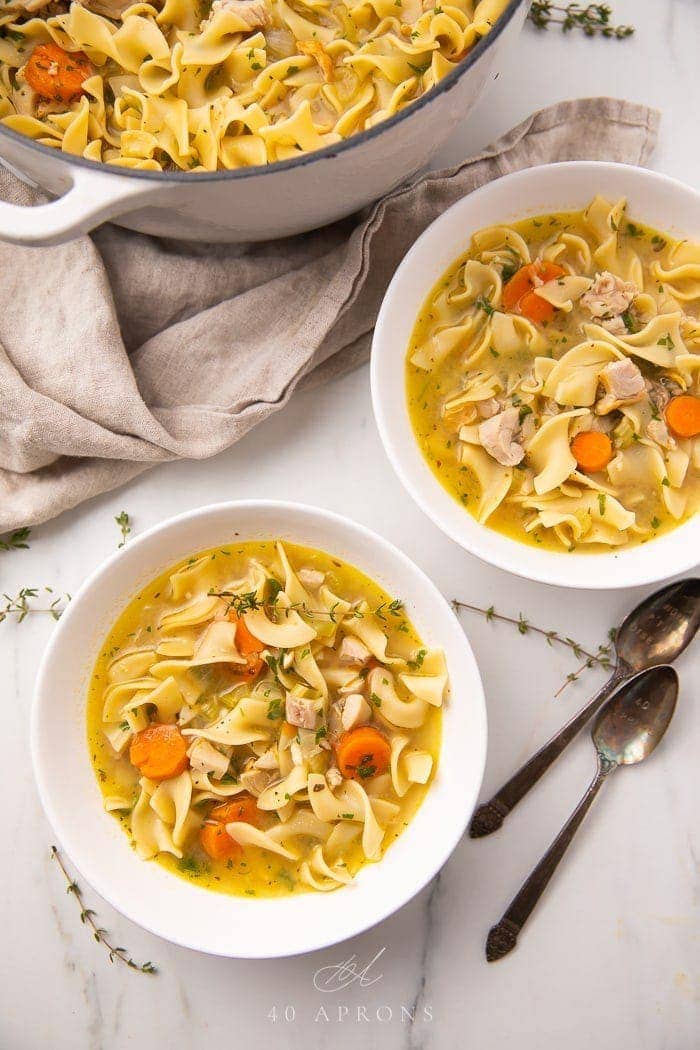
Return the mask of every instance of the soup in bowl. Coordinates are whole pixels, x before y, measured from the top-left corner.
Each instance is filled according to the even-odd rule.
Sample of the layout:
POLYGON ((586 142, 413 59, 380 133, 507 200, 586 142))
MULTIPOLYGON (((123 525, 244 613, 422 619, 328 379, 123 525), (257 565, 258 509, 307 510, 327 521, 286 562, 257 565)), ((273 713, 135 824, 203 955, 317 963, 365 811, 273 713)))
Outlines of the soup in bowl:
MULTIPOLYGON (((518 571, 547 580, 605 586, 642 581, 641 566, 656 579, 694 563, 693 550, 675 539, 694 527, 700 496, 700 243, 692 237, 693 208, 698 211, 698 195, 656 175, 621 166, 567 164, 506 177, 456 205, 423 236, 402 265, 407 270, 424 260, 439 238, 450 245, 465 244, 438 273, 416 309, 400 363, 406 397, 401 420, 389 415, 381 378, 389 360, 397 367, 398 346, 388 349, 383 323, 398 289, 390 287, 375 338, 374 392, 380 426, 395 464, 398 433, 420 451, 421 503, 427 493, 426 468, 451 500, 450 524, 467 519, 532 549, 518 558, 518 571), (682 221, 683 194, 692 201, 685 227, 661 222, 665 197, 682 221), (541 173, 549 183, 549 208, 538 207, 534 179, 541 173), (603 558, 619 563, 600 574, 594 566, 603 558), (487 200, 487 224, 475 222, 487 200), (592 176, 586 192, 581 176, 587 168, 592 176), (515 215, 506 191, 521 202, 515 215), (582 555, 599 556, 586 570, 582 555), (649 208, 647 186, 659 196, 649 208), (597 174, 601 192, 590 198, 597 174)), ((509 550, 498 542, 486 545, 494 552, 509 550)), ((467 524, 459 538, 475 535, 467 524)))
POLYGON ((291 504, 255 502, 205 508, 172 520, 133 541, 88 579, 58 624, 40 670, 32 722, 33 758, 42 801, 65 852, 90 884, 129 918, 177 943, 218 954, 245 957, 288 955, 324 946, 359 932, 397 909, 433 876, 459 840, 476 802, 485 756, 485 719, 481 686, 473 657, 451 608, 425 576, 405 556, 375 535, 334 515, 291 504))

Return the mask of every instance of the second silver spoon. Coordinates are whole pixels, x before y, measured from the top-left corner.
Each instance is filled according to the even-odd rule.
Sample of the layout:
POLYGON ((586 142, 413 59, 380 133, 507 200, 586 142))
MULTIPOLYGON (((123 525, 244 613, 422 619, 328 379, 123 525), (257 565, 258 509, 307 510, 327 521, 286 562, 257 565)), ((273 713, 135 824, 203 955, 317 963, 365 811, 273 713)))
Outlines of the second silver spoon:
POLYGON ((668 585, 648 597, 630 612, 616 632, 615 645, 617 660, 612 676, 592 699, 552 738, 530 758, 490 800, 476 808, 468 833, 473 838, 483 837, 498 829, 507 815, 534 785, 622 682, 643 669, 673 662, 691 642, 700 627, 700 579, 688 578, 668 585))

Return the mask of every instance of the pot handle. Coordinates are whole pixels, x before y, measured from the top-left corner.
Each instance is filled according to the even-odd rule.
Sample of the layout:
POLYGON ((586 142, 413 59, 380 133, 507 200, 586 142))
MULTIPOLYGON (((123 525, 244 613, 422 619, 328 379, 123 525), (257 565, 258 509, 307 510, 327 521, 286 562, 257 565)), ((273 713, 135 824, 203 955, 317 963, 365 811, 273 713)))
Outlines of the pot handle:
POLYGON ((115 217, 128 209, 136 197, 147 197, 153 188, 141 182, 105 172, 96 174, 77 167, 69 167, 72 186, 63 195, 48 203, 34 206, 18 205, 0 201, 0 240, 27 246, 43 246, 60 244, 88 232, 104 221, 115 217))

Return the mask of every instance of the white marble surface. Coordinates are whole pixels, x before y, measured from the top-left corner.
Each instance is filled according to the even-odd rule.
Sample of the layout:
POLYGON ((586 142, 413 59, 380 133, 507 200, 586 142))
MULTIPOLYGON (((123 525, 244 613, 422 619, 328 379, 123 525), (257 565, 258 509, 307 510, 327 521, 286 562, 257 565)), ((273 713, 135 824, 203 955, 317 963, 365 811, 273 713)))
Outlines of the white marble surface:
MULTIPOLYGON (((0 1047, 4 1050, 181 1050, 204 1047, 418 1047, 469 1050, 539 1050, 546 1046, 632 1050, 692 1050, 700 1029, 697 836, 699 706, 692 690, 700 662, 700 648, 678 662, 684 685, 677 714, 665 744, 647 765, 619 773, 599 801, 513 956, 492 967, 483 960, 484 934, 576 803, 594 770, 592 745, 582 736, 498 835, 480 842, 464 841, 435 883, 394 917, 355 940, 311 956, 265 964, 213 959, 171 946, 135 928, 84 888, 101 921, 138 958, 157 962, 158 977, 143 976, 112 965, 79 922, 76 907, 48 853, 52 839, 34 789, 28 751, 28 712, 37 662, 53 628, 48 618, 34 617, 21 624, 0 624, 3 757, 0 768, 4 854, 0 972, 0 1047), (372 973, 384 976, 370 987, 322 995, 312 985, 314 971, 356 955, 363 965, 385 948, 372 973), (410 1025, 401 1007, 416 1013, 410 1025)), ((126 508, 139 531, 169 515, 216 500, 248 496, 296 498, 344 512, 392 539, 432 575, 445 594, 497 608, 558 629, 592 647, 643 592, 569 593, 517 580, 476 561, 441 536, 405 495, 387 464, 373 424, 366 368, 314 394, 300 394, 285 411, 212 462, 170 465, 144 476, 129 487, 33 532, 31 550, 0 555, 0 591, 45 584, 70 592, 117 544, 113 515, 126 508)), ((700 154, 696 123, 700 105, 697 47, 700 37, 700 6, 693 0, 617 0, 616 15, 637 25, 636 37, 623 43, 539 35, 527 27, 516 64, 500 77, 441 160, 453 161, 552 99, 606 92, 661 106, 665 116, 655 166, 697 185, 700 154)), ((602 679, 594 670, 554 701, 553 694, 574 663, 568 653, 466 613, 464 622, 481 666, 489 706, 490 738, 485 795, 575 710, 602 679)))

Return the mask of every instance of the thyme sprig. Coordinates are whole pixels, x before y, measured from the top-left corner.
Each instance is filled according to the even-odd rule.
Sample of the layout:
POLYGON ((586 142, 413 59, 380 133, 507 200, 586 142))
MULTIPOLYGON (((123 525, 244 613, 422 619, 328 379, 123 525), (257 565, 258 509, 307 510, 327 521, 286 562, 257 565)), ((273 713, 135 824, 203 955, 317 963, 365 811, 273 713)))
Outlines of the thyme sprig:
MULTIPOLYGON (((261 609, 266 612, 286 616, 293 612, 300 612, 312 618, 327 618, 333 623, 338 623, 337 610, 340 603, 335 603, 327 610, 310 609, 305 602, 290 603, 286 606, 279 603, 276 595, 271 599, 258 599, 256 591, 238 593, 233 591, 210 589, 207 594, 228 600, 227 611, 233 609, 237 616, 242 616, 245 612, 261 609)), ((388 602, 382 602, 375 609, 371 610, 372 614, 385 623, 388 623, 387 616, 400 617, 404 609, 404 603, 399 599, 394 599, 388 602)), ((357 606, 352 606, 345 615, 359 620, 364 618, 364 613, 357 606)))
POLYGON ((127 512, 122 510, 114 519, 116 523, 119 527, 121 532, 121 541, 118 545, 118 549, 124 547, 127 541, 128 537, 132 530, 130 521, 130 517, 127 512))
POLYGON ((15 530, 3 538, 0 537, 0 551, 8 551, 22 549, 28 549, 29 545, 27 541, 32 529, 28 527, 23 527, 15 530))
POLYGON ((9 618, 14 617, 19 624, 31 613, 41 613, 50 615, 54 620, 58 620, 71 598, 71 594, 65 593, 52 597, 55 593, 51 587, 46 586, 41 589, 32 587, 23 587, 14 595, 2 594, 2 601, 0 605, 0 623, 9 618), (38 598, 42 593, 49 596, 48 605, 38 606, 31 604, 32 600, 38 598))
POLYGON ((595 652, 591 652, 575 640, 554 630, 550 630, 534 625, 520 612, 517 618, 497 612, 493 605, 485 609, 481 607, 454 599, 452 605, 456 612, 465 609, 483 615, 488 622, 496 620, 513 625, 524 635, 532 632, 544 637, 548 645, 558 644, 570 649, 576 658, 583 661, 578 669, 568 674, 564 683, 554 696, 558 697, 567 686, 578 679, 584 671, 596 666, 604 670, 612 670, 615 664, 613 645, 615 638, 615 628, 608 631, 608 644, 600 644, 595 652))
POLYGON ((562 5, 552 3, 547 0, 534 0, 529 13, 529 19, 536 28, 545 30, 551 25, 560 25, 563 32, 579 29, 587 36, 599 35, 608 38, 623 39, 632 35, 635 31, 632 25, 611 25, 612 8, 607 4, 592 3, 584 6, 578 3, 569 3, 562 5))
POLYGON ((107 937, 107 932, 97 924, 95 911, 85 906, 81 890, 77 882, 71 878, 64 864, 56 846, 51 846, 51 857, 57 863, 65 878, 67 885, 67 892, 75 897, 80 907, 80 919, 83 924, 89 926, 92 931, 95 940, 107 949, 111 964, 116 959, 131 969, 146 974, 157 974, 157 969, 151 961, 140 964, 135 962, 128 952, 126 948, 113 945, 107 937))

